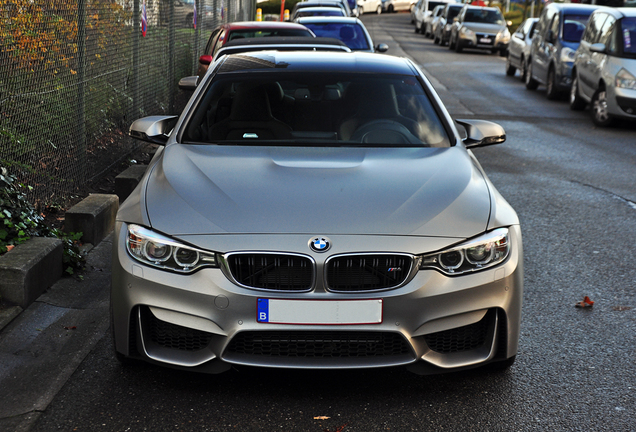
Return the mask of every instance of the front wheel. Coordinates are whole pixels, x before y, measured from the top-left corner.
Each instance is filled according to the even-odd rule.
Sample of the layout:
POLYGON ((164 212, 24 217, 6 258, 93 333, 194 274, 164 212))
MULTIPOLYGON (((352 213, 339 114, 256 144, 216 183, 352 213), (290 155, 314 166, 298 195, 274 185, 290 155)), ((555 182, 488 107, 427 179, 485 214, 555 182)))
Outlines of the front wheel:
POLYGON ((520 63, 521 66, 520 71, 520 80, 525 83, 527 72, 527 67, 525 59, 522 56, 520 63))
POLYGON ((455 45, 455 52, 457 53, 461 53, 463 50, 460 40, 456 40, 455 45))
POLYGON ((592 109, 591 111, 592 119, 595 125, 603 127, 609 126, 613 123, 613 119, 609 112, 608 108, 607 93, 604 88, 599 88, 594 94, 592 98, 591 105, 592 109))
POLYGON ((507 76, 514 76, 516 72, 516 68, 511 64, 509 55, 508 57, 507 55, 506 62, 505 70, 507 76))
POLYGON ((584 109, 586 105, 586 103, 583 98, 579 95, 578 84, 578 79, 576 73, 577 72, 573 72, 573 79, 572 86, 570 92, 569 105, 571 110, 576 111, 580 111, 584 109))
POLYGON ((526 89, 531 90, 536 90, 539 84, 532 76, 532 63, 528 61, 527 66, 526 78, 525 83, 526 89))
POLYGON ((548 73, 546 89, 546 95, 548 100, 555 100, 559 98, 560 94, 557 88, 556 78, 556 74, 553 67, 550 67, 548 73))

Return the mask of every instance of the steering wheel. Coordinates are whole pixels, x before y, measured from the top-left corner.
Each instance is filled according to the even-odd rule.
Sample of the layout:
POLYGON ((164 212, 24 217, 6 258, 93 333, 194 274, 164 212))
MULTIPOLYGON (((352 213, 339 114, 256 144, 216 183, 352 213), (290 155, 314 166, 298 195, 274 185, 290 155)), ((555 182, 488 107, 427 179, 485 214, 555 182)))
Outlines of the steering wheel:
POLYGON ((423 144, 420 140, 410 132, 406 126, 397 121, 384 119, 370 121, 357 128, 350 139, 351 141, 369 144, 423 144))

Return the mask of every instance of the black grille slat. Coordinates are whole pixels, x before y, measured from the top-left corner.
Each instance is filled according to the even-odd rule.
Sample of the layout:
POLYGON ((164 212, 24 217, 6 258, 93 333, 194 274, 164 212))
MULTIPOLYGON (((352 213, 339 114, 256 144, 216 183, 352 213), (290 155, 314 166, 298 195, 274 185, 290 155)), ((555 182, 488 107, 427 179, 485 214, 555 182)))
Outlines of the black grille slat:
POLYGON ((228 266, 233 278, 240 284, 251 288, 287 291, 304 291, 311 288, 314 277, 314 266, 310 259, 306 257, 280 254, 235 254, 228 257, 228 266))
POLYGON ((353 256, 343 256, 330 259, 327 264, 327 285, 329 290, 345 292, 368 291, 393 288, 402 284, 409 275, 412 261, 411 257, 404 255, 357 255, 353 256))
POLYGON ((496 312, 492 309, 479 322, 469 325, 430 334, 423 336, 430 349, 438 353, 447 354, 468 351, 482 347, 486 341, 490 326, 492 325, 495 318, 496 312))
POLYGON ((166 348, 184 351, 198 351, 207 347, 212 339, 212 334, 198 330, 169 323, 158 319, 149 311, 145 310, 142 317, 148 332, 147 337, 155 344, 166 348))
POLYGON ((271 332, 243 332, 234 337, 227 348, 227 353, 261 357, 280 358, 371 358, 393 356, 402 356, 411 353, 409 345, 402 336, 396 333, 382 332, 328 332, 275 331, 271 332))

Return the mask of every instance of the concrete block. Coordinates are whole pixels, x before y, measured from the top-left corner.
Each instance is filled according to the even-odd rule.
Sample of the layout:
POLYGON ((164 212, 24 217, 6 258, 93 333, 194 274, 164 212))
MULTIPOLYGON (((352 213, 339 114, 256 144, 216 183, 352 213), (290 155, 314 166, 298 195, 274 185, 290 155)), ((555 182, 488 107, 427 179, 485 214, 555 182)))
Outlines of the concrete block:
POLYGON ((60 278, 63 272, 63 244, 61 240, 56 238, 34 237, 24 243, 17 246, 11 251, 0 257, 0 291, 3 301, 20 306, 25 309, 60 278))
POLYGON ((92 194, 74 206, 65 213, 65 219, 64 230, 67 232, 82 232, 81 242, 88 243, 96 245, 108 235, 114 229, 116 215, 119 204, 119 198, 113 194, 92 194))
POLYGON ((136 187, 145 173, 148 165, 139 164, 137 165, 132 165, 115 177, 115 192, 116 194, 122 202, 129 196, 136 187))

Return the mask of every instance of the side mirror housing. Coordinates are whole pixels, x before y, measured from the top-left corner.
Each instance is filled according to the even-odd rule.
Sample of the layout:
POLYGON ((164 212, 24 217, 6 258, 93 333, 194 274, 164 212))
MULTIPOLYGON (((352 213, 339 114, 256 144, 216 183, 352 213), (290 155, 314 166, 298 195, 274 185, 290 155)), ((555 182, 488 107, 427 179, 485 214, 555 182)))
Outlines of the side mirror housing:
POLYGON ((499 124, 488 121, 480 120, 456 120, 456 122, 465 128, 467 137, 463 141, 467 149, 488 146, 505 142, 506 136, 504 129, 499 124))
POLYGON ((375 51, 380 52, 386 52, 389 48, 389 46, 385 43, 380 43, 375 47, 375 51))
POLYGON ((159 145, 164 145, 168 142, 169 135, 178 119, 178 116, 149 116, 137 120, 133 122, 129 129, 129 135, 133 138, 159 145))
POLYGON ((202 66, 203 65, 207 66, 211 64, 213 60, 213 57, 210 55, 201 55, 199 58, 199 62, 202 66))
POLYGON ((595 44, 591 44, 589 49, 590 49, 591 52, 600 53, 606 53, 606 45, 602 43, 593 43, 595 44))
POLYGON ((198 84, 198 76, 191 76, 187 77, 181 78, 178 85, 179 89, 189 91, 194 91, 196 88, 198 84))

